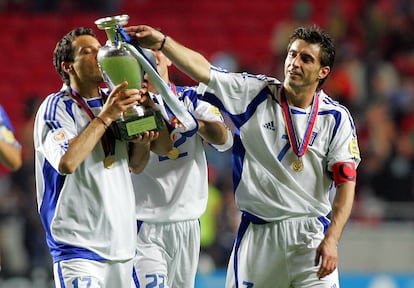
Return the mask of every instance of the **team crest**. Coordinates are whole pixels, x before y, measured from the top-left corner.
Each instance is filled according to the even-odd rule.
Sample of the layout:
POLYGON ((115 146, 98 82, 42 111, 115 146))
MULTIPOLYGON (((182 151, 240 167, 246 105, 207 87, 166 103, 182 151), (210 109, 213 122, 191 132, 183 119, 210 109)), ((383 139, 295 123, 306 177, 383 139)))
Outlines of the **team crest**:
POLYGON ((220 110, 216 107, 215 106, 211 106, 210 109, 211 112, 217 116, 222 117, 220 110))
POLYGON ((359 159, 360 157, 360 153, 357 141, 357 139, 353 138, 350 142, 349 148, 351 153, 355 158, 359 159))
POLYGON ((63 130, 57 130, 56 132, 55 130, 53 137, 54 141, 60 143, 58 142, 63 142, 66 138, 66 136, 63 130))

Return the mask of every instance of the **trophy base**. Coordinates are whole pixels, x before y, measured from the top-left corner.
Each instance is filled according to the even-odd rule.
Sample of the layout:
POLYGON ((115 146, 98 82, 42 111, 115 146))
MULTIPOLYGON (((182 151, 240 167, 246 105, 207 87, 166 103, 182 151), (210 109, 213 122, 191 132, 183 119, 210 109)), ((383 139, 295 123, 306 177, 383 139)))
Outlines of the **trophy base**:
POLYGON ((142 116, 134 116, 124 120, 120 119, 116 120, 111 126, 113 132, 115 137, 120 140, 126 141, 133 140, 147 131, 158 131, 164 127, 164 121, 160 111, 156 110, 147 111, 146 115, 142 116))

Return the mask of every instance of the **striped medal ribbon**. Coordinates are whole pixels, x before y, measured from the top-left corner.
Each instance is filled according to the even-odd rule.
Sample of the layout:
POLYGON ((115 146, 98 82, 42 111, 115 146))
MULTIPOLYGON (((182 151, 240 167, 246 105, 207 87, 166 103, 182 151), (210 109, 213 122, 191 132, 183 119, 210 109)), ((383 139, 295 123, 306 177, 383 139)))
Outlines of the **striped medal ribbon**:
POLYGON ((281 96, 281 102, 283 113, 287 128, 287 132, 290 144, 291 144, 293 152, 297 155, 297 159, 293 160, 291 164, 291 169, 296 172, 301 172, 304 168, 302 158, 306 152, 312 133, 312 131, 316 121, 319 104, 319 93, 315 93, 315 94, 310 114, 308 120, 307 125, 303 139, 301 143, 300 142, 295 129, 293 119, 289 105, 283 88, 282 87, 281 96))

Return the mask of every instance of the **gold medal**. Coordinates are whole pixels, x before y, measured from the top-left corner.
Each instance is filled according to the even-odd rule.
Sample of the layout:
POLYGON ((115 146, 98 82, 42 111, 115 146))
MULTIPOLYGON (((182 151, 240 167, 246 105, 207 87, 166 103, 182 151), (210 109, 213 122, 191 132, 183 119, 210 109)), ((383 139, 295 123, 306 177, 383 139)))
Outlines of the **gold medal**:
POLYGON ((178 149, 175 147, 174 147, 168 152, 167 156, 169 159, 174 160, 178 158, 180 153, 178 149))
POLYGON ((296 171, 294 172, 299 172, 303 170, 304 166, 302 161, 300 158, 295 160, 291 163, 291 166, 292 170, 296 171))
POLYGON ((107 158, 106 156, 103 162, 105 168, 107 169, 111 169, 114 165, 115 160, 112 155, 108 155, 107 158))

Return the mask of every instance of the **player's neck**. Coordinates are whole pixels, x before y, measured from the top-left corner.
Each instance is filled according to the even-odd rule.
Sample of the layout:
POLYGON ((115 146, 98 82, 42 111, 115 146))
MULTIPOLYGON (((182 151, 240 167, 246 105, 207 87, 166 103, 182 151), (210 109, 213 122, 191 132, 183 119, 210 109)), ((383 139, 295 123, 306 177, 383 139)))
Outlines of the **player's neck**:
POLYGON ((100 95, 99 90, 99 86, 98 86, 95 84, 91 85, 90 83, 71 83, 71 87, 82 97, 88 99, 95 98, 99 96, 100 95))
POLYGON ((304 109, 308 108, 312 105, 315 93, 315 89, 300 90, 302 89, 293 89, 290 87, 283 87, 285 95, 289 105, 304 109))

